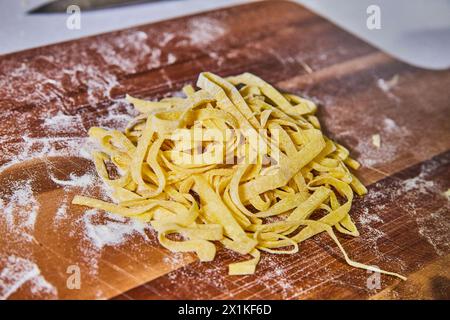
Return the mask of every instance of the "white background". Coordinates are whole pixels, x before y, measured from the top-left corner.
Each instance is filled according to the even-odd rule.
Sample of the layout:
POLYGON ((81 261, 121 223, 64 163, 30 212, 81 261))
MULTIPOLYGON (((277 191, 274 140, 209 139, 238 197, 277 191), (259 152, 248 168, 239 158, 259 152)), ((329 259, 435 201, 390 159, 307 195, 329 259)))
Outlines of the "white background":
MULTIPOLYGON (((296 0, 299 2, 374 45, 405 61, 418 66, 430 68, 450 68, 450 0, 296 0), (378 30, 369 30, 366 26, 367 13, 366 8, 372 4, 380 5, 382 29, 378 30)), ((67 14, 50 14, 28 15, 26 11, 48 0, 0 0, 0 54, 7 53, 48 44, 119 29, 169 18, 249 1, 241 0, 183 0, 144 4, 82 13, 80 30, 70 30, 66 28, 67 14)))

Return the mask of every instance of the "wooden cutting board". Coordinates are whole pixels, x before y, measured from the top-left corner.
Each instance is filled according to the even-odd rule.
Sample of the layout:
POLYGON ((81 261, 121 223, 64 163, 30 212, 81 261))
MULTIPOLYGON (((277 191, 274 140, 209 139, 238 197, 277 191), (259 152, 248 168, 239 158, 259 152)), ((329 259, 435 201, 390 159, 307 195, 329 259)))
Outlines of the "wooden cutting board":
POLYGON ((0 57, 0 166, 0 297, 12 299, 44 298, 163 299, 273 299, 450 298, 450 200, 442 193, 450 187, 450 71, 428 71, 405 65, 294 3, 269 1, 252 3, 6 55, 0 57), (325 234, 302 243, 299 254, 286 256, 264 255, 255 276, 227 276, 227 264, 239 258, 223 250, 212 263, 201 263, 191 254, 173 254, 160 247, 151 228, 109 215, 69 204, 76 193, 104 197, 105 193, 86 154, 91 147, 86 140, 87 129, 94 125, 121 129, 130 118, 131 107, 123 101, 124 93, 152 99, 175 94, 187 83, 194 84, 200 71, 210 71, 224 76, 249 71, 269 81, 280 89, 315 99, 320 105, 319 117, 327 133, 348 148, 363 165, 358 174, 368 187, 369 195, 355 200, 351 213, 361 233, 359 238, 339 237, 353 260, 409 276, 406 283, 388 276, 378 276, 346 265, 334 244, 325 234), (371 139, 377 133, 381 138, 381 148, 374 147, 371 139))

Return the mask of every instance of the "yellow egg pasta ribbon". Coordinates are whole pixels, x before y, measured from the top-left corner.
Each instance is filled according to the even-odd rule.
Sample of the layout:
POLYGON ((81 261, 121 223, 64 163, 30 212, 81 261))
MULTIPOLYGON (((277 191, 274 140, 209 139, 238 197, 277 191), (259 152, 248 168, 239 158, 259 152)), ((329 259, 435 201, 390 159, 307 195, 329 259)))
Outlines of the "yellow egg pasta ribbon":
POLYGON ((333 239, 349 265, 406 279, 402 276, 350 260, 334 231, 356 237, 359 233, 350 215, 354 193, 362 197, 368 191, 351 170, 357 170, 360 164, 350 157, 347 149, 324 135, 316 115, 317 107, 314 102, 293 94, 281 93, 262 79, 249 73, 224 78, 209 72, 200 73, 197 83, 199 90, 189 85, 182 88, 186 98, 171 97, 156 101, 146 101, 126 95, 127 101, 134 105, 139 115, 129 123, 123 132, 94 127, 89 130, 89 136, 99 143, 100 150, 93 153, 94 164, 99 175, 112 191, 113 203, 78 195, 71 203, 99 209, 149 223, 156 230, 160 244, 172 252, 195 252, 201 261, 210 261, 214 259, 218 245, 251 258, 228 265, 230 275, 253 274, 261 258, 261 250, 267 254, 294 254, 298 252, 300 243, 324 231, 333 239))

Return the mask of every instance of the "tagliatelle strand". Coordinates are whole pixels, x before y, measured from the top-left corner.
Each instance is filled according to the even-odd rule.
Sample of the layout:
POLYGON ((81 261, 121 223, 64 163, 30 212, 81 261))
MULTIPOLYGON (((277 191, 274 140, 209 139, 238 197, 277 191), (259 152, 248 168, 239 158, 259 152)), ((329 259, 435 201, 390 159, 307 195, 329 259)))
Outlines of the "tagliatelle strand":
POLYGON ((89 130, 89 136, 99 143, 101 150, 93 153, 94 164, 99 175, 112 190, 113 203, 77 195, 72 203, 104 210, 149 223, 157 231, 160 244, 172 252, 195 252, 201 261, 213 261, 217 251, 216 242, 226 248, 251 258, 228 265, 230 275, 253 274, 261 258, 261 250, 268 254, 296 254, 301 243, 319 233, 326 232, 338 246, 348 264, 355 267, 383 273, 404 279, 403 276, 359 263, 350 259, 336 236, 335 231, 352 236, 360 235, 349 214, 354 194, 363 195, 368 191, 349 169, 359 169, 359 163, 350 157, 346 148, 326 137, 321 130, 319 121, 315 114, 317 106, 311 101, 292 94, 283 94, 263 80, 249 73, 227 78, 205 72, 200 74, 197 84, 200 90, 187 86, 183 88, 186 98, 175 97, 154 101, 146 101, 126 95, 127 102, 132 103, 140 115, 131 121, 123 132, 95 127, 89 130))

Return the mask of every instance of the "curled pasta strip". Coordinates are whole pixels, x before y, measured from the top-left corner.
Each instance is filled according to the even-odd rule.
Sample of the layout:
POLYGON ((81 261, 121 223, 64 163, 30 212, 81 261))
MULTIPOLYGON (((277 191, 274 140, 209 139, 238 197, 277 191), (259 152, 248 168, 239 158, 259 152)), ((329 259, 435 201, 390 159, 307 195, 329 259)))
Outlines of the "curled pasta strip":
POLYGON ((201 261, 212 261, 216 255, 216 244, 251 258, 228 265, 230 275, 253 274, 261 258, 261 250, 267 254, 296 254, 302 242, 325 231, 337 245, 347 263, 354 267, 380 272, 404 279, 403 276, 359 263, 350 259, 336 236, 335 231, 357 237, 359 233, 350 215, 350 211, 355 192, 360 197, 368 192, 352 171, 359 168, 359 163, 350 157, 349 150, 325 136, 316 115, 317 107, 313 101, 292 94, 282 93, 260 78, 248 73, 226 78, 208 72, 200 73, 197 83, 198 90, 189 85, 182 88, 186 98, 176 97, 165 98, 160 101, 147 101, 126 95, 126 100, 134 106, 140 115, 131 121, 123 132, 95 127, 89 130, 90 137, 98 142, 101 150, 93 152, 93 158, 98 174, 112 190, 113 203, 77 195, 72 203, 100 209, 150 223, 157 232, 160 244, 172 252, 195 252, 201 261), (111 174, 110 167, 115 167, 115 174, 111 174))

